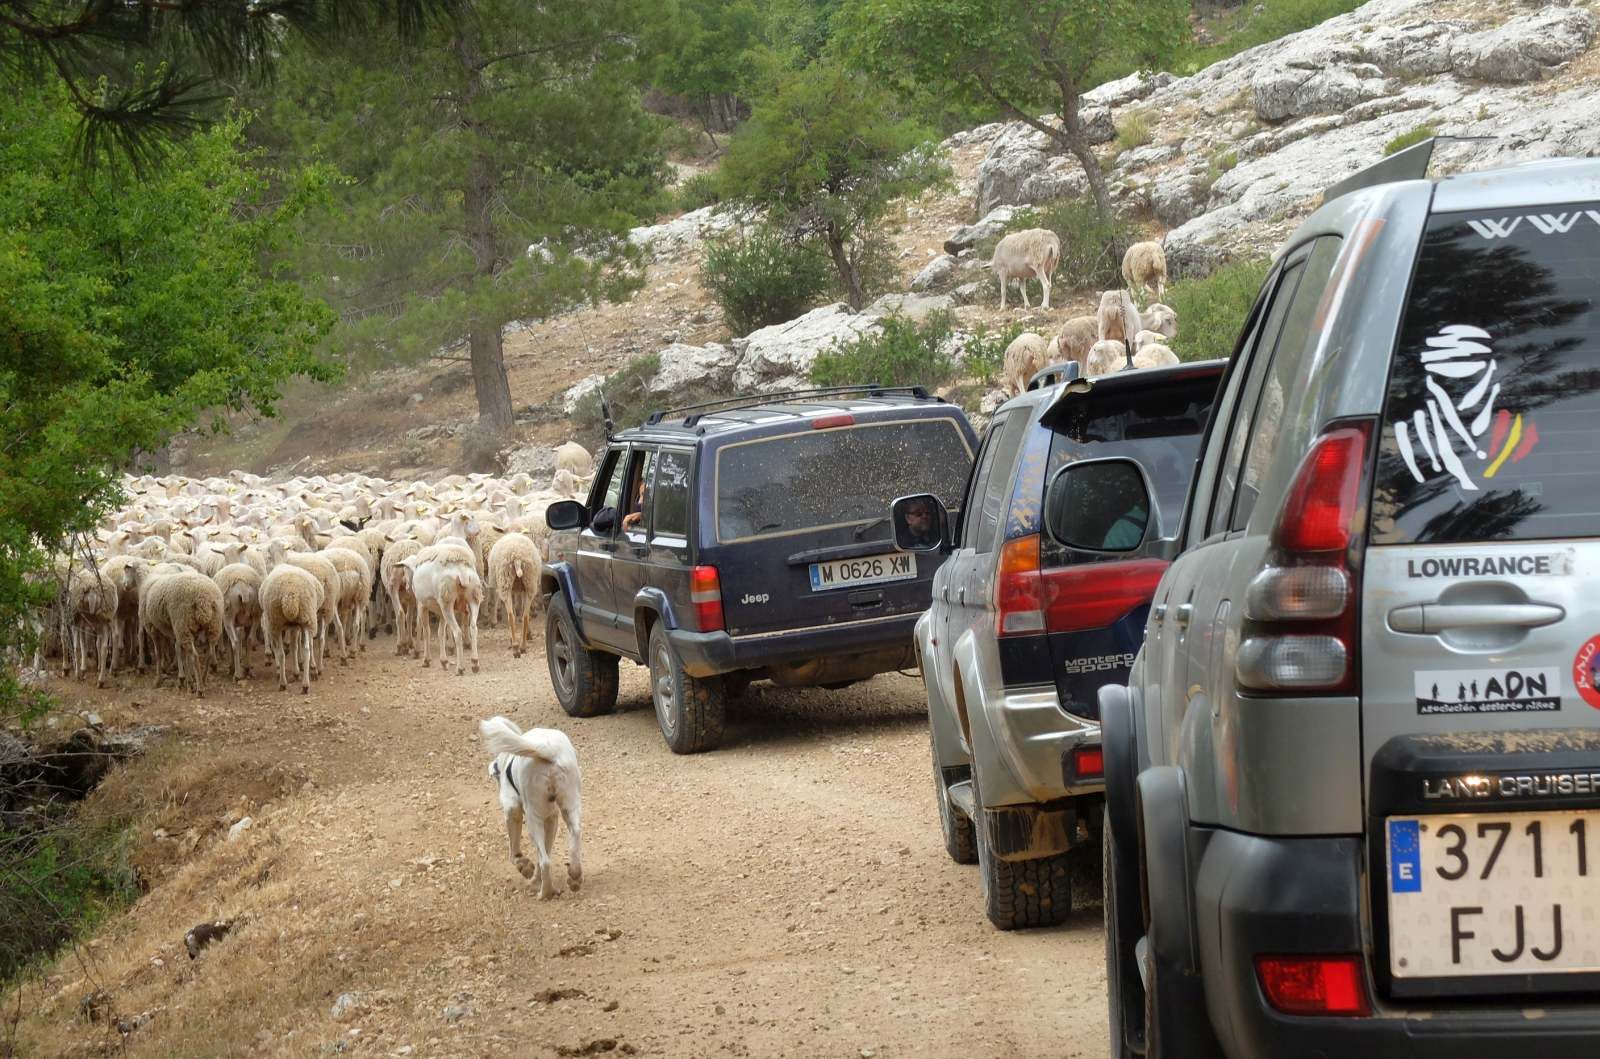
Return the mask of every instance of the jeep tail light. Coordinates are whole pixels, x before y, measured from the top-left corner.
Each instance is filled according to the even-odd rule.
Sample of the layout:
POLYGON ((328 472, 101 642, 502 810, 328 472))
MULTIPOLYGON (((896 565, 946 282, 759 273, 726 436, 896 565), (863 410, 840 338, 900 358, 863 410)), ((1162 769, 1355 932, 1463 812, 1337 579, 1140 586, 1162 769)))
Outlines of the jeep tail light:
POLYGON ((1075 777, 1080 779, 1103 778, 1104 774, 1103 749, 1099 746, 1086 746, 1073 749, 1071 757, 1075 777))
POLYGON ((1315 441, 1295 473, 1271 534, 1266 563, 1246 588, 1242 640, 1236 653, 1236 677, 1241 688, 1248 691, 1288 691, 1322 694, 1354 694, 1358 629, 1356 595, 1375 423, 1366 419, 1331 424, 1315 441))
POLYGON ((1002 547, 998 567, 996 595, 996 607, 998 614, 998 636, 1042 633, 1045 625, 1040 567, 1040 536, 1036 533, 1006 541, 1002 547))
POLYGON ((720 631, 725 627, 719 577, 716 567, 703 565, 690 568, 690 599, 694 605, 699 631, 720 631))
POLYGON ((1042 576, 1047 628, 1051 633, 1070 632, 1106 628, 1134 610, 1149 604, 1169 563, 1160 559, 1135 559, 1084 564, 1048 571, 1042 576))
POLYGON ((1353 955, 1334 956, 1257 956, 1255 962, 1258 981, 1271 1006, 1284 1014, 1310 1016, 1367 1016, 1371 1014, 1360 957, 1353 955))

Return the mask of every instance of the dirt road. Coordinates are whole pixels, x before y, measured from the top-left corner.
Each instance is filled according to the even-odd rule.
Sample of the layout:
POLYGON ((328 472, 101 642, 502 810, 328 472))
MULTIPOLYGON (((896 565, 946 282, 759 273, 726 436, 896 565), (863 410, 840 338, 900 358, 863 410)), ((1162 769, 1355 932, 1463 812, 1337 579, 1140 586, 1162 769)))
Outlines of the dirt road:
POLYGON ((152 883, 149 894, 24 997, 23 1055, 93 1054, 124 1041, 132 1056, 355 1055, 956 1056, 1102 1057, 1106 1050, 1099 894, 1081 892, 1079 915, 1062 929, 1001 935, 982 919, 975 868, 952 864, 940 844, 928 769, 925 714, 918 681, 894 674, 839 692, 751 688, 730 719, 725 749, 689 759, 670 755, 657 731, 643 671, 624 662, 619 713, 586 721, 564 717, 551 694, 541 653, 514 660, 499 632, 483 635, 483 673, 460 677, 391 656, 393 640, 382 636, 349 668, 336 667, 303 699, 262 678, 214 689, 198 701, 131 681, 115 692, 64 695, 116 722, 173 723, 169 746, 107 785, 102 798, 145 807, 135 859, 152 883), (541 903, 512 867, 474 722, 495 713, 568 731, 583 762, 584 888, 541 903), (183 948, 184 931, 213 918, 238 924, 191 963, 183 948), (84 1020, 79 1002, 96 987, 108 993, 107 1018, 84 1020))

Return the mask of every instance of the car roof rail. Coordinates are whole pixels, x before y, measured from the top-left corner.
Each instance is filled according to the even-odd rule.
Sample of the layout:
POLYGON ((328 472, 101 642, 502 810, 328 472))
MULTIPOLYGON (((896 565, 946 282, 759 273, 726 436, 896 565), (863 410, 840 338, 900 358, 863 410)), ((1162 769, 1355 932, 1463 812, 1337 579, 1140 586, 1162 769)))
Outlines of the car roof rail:
POLYGON ((712 413, 806 399, 859 395, 871 397, 903 395, 919 399, 929 399, 930 395, 922 385, 886 386, 870 383, 856 385, 799 389, 758 394, 749 394, 654 411, 647 416, 644 426, 660 425, 666 418, 683 414, 685 427, 693 426, 704 416, 712 413))
POLYGON ((1081 375, 1081 366, 1075 361, 1069 360, 1061 363, 1048 365, 1029 379, 1025 389, 1031 391, 1062 382, 1075 381, 1081 375))

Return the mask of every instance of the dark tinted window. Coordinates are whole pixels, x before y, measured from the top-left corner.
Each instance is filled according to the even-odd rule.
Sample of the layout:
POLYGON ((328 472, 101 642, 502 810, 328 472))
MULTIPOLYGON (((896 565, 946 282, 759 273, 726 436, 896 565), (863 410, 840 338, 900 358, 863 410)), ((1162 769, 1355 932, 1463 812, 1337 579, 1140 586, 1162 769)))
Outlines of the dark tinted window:
POLYGON ((964 499, 962 531, 959 540, 960 547, 972 547, 977 535, 983 507, 981 499, 989 481, 1001 440, 1007 426, 1022 415, 1014 410, 997 416, 990 422, 985 433, 979 456, 964 499))
POLYGON ((916 493, 933 493, 948 507, 957 503, 973 457, 958 423, 948 417, 815 430, 723 446, 717 454, 717 523, 720 542, 873 521, 884 522, 883 537, 888 537, 887 513, 893 498, 916 493))
POLYGON ((656 535, 687 537, 689 516, 689 479, 690 453, 663 449, 659 456, 656 469, 654 488, 653 531, 656 535))
MULTIPOLYGON (((623 471, 625 464, 626 449, 614 449, 608 454, 596 487, 596 495, 599 499, 596 511, 609 507, 617 510, 623 491, 623 471)), ((620 521, 621 513, 618 509, 617 517, 620 521)))
MULTIPOLYGON (((1052 480, 1059 469, 1076 460, 1119 456, 1133 459, 1142 466, 1154 492, 1161 533, 1170 536, 1175 532, 1192 477, 1202 433, 1216 396, 1220 375, 1211 375, 1191 381, 1097 397, 1092 393, 1065 406, 1062 418, 1051 420, 1055 428, 1045 482, 1052 480)), ((1045 566, 1061 565, 1084 558, 1081 553, 1070 553, 1047 536, 1041 548, 1045 566)))
POLYGON ((969 544, 979 553, 988 553, 996 547, 1002 522, 1006 515, 1013 477, 1012 470, 1027 427, 1028 414, 1019 410, 1007 423, 995 446, 995 459, 982 491, 976 500, 980 505, 976 533, 969 544))
POLYGON ((1438 215, 1429 220, 1390 372, 1372 517, 1372 539, 1377 543, 1517 540, 1597 535, 1600 523, 1600 310, 1600 202, 1530 210, 1438 215))

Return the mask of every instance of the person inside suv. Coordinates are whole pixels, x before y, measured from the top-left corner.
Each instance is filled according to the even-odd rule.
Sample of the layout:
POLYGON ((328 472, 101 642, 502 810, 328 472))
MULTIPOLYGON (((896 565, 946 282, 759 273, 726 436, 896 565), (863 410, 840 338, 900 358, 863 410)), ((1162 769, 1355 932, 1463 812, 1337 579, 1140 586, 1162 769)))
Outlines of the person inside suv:
POLYGON ((925 499, 915 498, 905 506, 904 517, 906 532, 902 539, 912 548, 930 548, 939 544, 941 535, 936 525, 931 505, 925 499))
POLYGON ((636 468, 634 472, 635 476, 630 493, 630 499, 627 512, 623 516, 622 525, 625 530, 637 529, 643 521, 644 511, 645 477, 641 470, 636 468))

